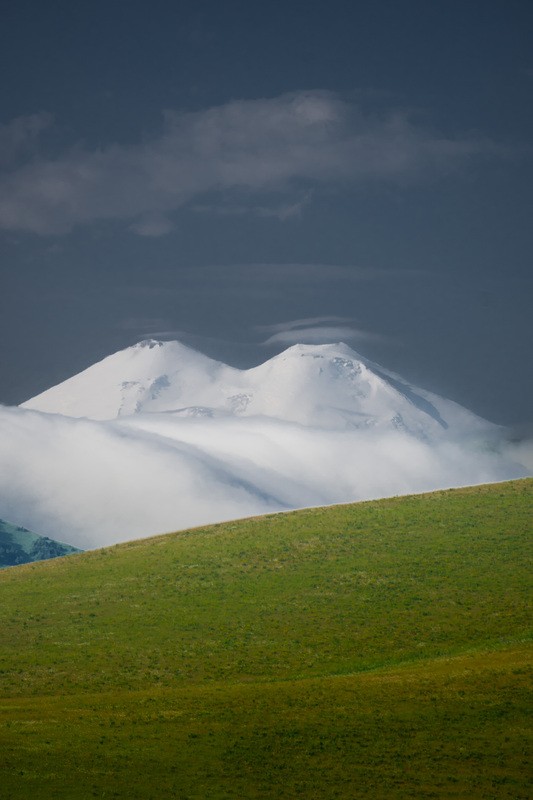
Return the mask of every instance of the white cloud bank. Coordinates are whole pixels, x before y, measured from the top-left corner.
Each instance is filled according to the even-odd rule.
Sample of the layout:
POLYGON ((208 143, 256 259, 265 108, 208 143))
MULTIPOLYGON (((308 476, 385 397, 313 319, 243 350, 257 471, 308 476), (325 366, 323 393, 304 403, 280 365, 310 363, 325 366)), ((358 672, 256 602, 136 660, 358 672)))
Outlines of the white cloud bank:
MULTIPOLYGON (((298 215, 309 198, 311 186, 331 182, 351 182, 366 179, 395 179, 482 153, 495 152, 499 149, 490 142, 468 137, 452 139, 434 133, 412 122, 407 114, 399 112, 372 114, 326 90, 289 93, 271 99, 241 100, 198 112, 166 112, 162 134, 130 146, 116 144, 93 150, 78 145, 52 160, 36 156, 26 164, 6 171, 0 179, 0 228, 29 231, 39 234, 64 234, 76 226, 100 220, 123 220, 138 234, 152 237, 166 234, 172 227, 170 217, 175 210, 209 195, 233 192, 252 199, 248 204, 236 203, 235 208, 282 219, 298 215), (256 201, 258 193, 293 193, 300 186, 304 200, 278 203, 272 208, 256 201)), ((32 139, 51 122, 48 114, 24 118, 26 123, 14 121, 1 133, 17 146, 32 139)), ((202 208, 215 208, 211 198, 202 208)))
POLYGON ((328 430, 262 417, 238 418, 185 418, 169 414, 143 414, 108 422, 80 420, 15 408, 0 408, 0 516, 62 541, 87 548, 196 525, 289 508, 327 504, 507 479, 528 474, 525 468, 475 442, 446 440, 431 444, 395 431, 328 430))

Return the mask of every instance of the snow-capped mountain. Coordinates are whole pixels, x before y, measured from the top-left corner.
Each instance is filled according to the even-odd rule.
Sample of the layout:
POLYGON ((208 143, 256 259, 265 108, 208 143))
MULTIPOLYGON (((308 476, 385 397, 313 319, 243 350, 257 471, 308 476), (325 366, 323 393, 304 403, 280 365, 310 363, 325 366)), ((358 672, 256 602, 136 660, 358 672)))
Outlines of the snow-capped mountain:
POLYGON ((330 429, 354 429, 387 428, 406 431, 420 437, 432 437, 450 429, 471 432, 487 428, 489 424, 454 403, 413 386, 356 353, 345 344, 296 345, 257 367, 247 370, 239 370, 209 358, 179 343, 148 340, 114 354, 73 377, 22 404, 23 408, 97 420, 108 420, 140 413, 171 412, 183 416, 262 416, 330 429))
POLYGON ((345 345, 296 345, 253 369, 239 370, 213 360, 178 343, 149 341, 118 352, 16 408, 0 408, 0 516, 86 549, 171 530, 273 511, 374 498, 521 477, 531 473, 504 441, 499 428, 452 402, 420 389, 355 353, 345 345))

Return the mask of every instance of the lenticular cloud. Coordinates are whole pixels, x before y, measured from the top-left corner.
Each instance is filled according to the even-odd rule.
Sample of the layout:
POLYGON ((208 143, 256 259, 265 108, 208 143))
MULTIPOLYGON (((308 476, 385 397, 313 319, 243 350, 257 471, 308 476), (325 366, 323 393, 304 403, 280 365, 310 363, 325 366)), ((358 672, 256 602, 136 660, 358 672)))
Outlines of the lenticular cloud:
POLYGON ((252 370, 235 370, 176 343, 147 342, 117 353, 17 408, 0 408, 0 516, 54 538, 86 549, 206 523, 294 508, 343 502, 521 477, 528 469, 503 455, 500 430, 454 403, 419 389, 357 355, 345 345, 296 346, 252 370))

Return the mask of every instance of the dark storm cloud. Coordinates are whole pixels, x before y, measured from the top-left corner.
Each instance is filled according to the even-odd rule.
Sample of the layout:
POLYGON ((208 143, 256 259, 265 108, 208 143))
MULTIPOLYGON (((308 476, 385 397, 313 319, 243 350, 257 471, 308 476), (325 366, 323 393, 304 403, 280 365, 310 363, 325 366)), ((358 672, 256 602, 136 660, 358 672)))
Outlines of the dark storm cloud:
MULTIPOLYGON (((157 237, 169 232, 172 226, 169 214, 207 196, 205 208, 213 205, 213 192, 228 203, 227 192, 234 193, 228 207, 283 219, 299 214, 310 195, 293 198, 295 187, 329 183, 396 179, 456 163, 469 156, 499 152, 499 148, 489 141, 470 137, 453 139, 428 130, 412 121, 406 113, 397 111, 375 114, 349 103, 330 91, 310 91, 284 94, 275 98, 237 101, 193 113, 166 111, 163 133, 133 146, 115 144, 92 150, 77 145, 55 159, 37 158, 4 174, 0 182, 0 226, 9 230, 21 230, 41 234, 64 234, 77 225, 89 224, 99 220, 127 220, 138 235, 157 237), (290 192, 290 202, 281 200, 271 208, 256 197, 271 192, 290 192)), ((15 122, 9 127, 22 142, 50 120, 46 115, 39 115, 19 133, 15 122)))
POLYGON ((311 201, 313 192, 309 190, 298 196, 299 197, 290 201, 280 202, 272 202, 271 205, 264 204, 260 205, 240 205, 231 199, 227 200, 224 204, 203 204, 194 206, 193 210, 199 212, 204 212, 224 216, 237 216, 247 214, 252 214, 259 217, 268 218, 275 218, 282 222, 302 215, 304 209, 311 201))
MULTIPOLYGON (((203 283, 211 286, 219 282, 230 291, 233 283, 237 283, 245 289, 247 285, 267 284, 288 286, 292 284, 300 290, 304 290, 307 283, 314 284, 349 283, 390 281, 395 279, 416 278, 427 275, 423 270, 411 269, 385 269, 361 267, 354 265, 345 266, 334 264, 308 263, 289 263, 257 263, 207 266, 181 270, 182 277, 193 282, 203 283)), ((339 317, 321 316, 322 321, 333 319, 339 322, 339 317)))
POLYGON ((163 214, 154 213, 144 215, 141 219, 137 221, 130 226, 132 231, 138 235, 157 238, 166 234, 173 230, 173 223, 163 214))
POLYGON ((53 119, 52 115, 45 112, 18 117, 5 124, 0 124, 0 168, 13 167, 20 159, 34 154, 38 143, 39 136, 43 130, 51 126, 53 119))

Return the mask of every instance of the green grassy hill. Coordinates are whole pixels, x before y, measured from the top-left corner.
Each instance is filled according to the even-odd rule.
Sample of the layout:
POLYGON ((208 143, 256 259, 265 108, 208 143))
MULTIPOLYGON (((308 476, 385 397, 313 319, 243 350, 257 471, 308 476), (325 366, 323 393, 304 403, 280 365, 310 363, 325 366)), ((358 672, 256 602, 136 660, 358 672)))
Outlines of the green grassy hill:
POLYGON ((531 524, 533 507, 533 479, 493 485, 276 515, 211 526, 3 571, 0 576, 0 757, 2 761, 2 797, 15 798, 311 798, 527 798, 531 524))
POLYGON ((34 533, 21 526, 16 526, 0 518, 0 568, 36 561, 59 557, 81 551, 77 548, 71 546, 34 533))

